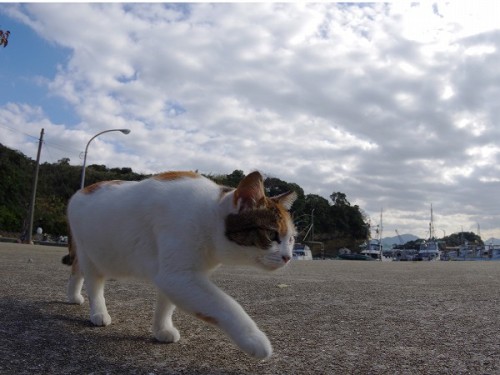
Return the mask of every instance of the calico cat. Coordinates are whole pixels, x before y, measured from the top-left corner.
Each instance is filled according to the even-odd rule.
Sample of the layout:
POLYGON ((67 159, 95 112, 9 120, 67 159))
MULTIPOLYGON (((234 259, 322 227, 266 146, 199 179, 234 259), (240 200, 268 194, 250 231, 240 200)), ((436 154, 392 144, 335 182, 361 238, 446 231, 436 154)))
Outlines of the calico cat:
POLYGON ((204 321, 219 327, 246 353, 257 358, 266 358, 272 355, 272 348, 268 339, 238 303, 209 280, 210 273, 221 264, 252 265, 267 270, 276 270, 286 265, 292 257, 295 229, 289 211, 296 198, 296 192, 288 192, 272 198, 266 197, 261 173, 255 171, 244 178, 236 189, 223 187, 194 172, 167 172, 139 182, 113 181, 100 182, 77 191, 68 204, 68 219, 72 237, 69 255, 63 258, 63 263, 73 265, 67 291, 69 303, 82 304, 84 300, 81 293, 84 280, 90 303, 90 320, 94 325, 105 326, 111 323, 104 299, 104 278, 135 277, 150 280, 157 287, 158 295, 153 322, 153 334, 158 341, 177 342, 181 336, 171 321, 176 306, 204 321))

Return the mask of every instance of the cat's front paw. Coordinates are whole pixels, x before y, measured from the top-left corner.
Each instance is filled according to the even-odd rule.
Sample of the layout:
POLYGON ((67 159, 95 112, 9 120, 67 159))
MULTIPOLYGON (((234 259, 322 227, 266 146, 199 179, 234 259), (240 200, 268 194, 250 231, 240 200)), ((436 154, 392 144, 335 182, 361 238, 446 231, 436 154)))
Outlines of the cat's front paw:
POLYGON ((178 342, 180 338, 180 334, 178 330, 174 327, 169 327, 171 328, 166 328, 158 330, 154 332, 154 336, 158 341, 168 343, 173 343, 178 342))
POLYGON ((258 330, 256 330, 242 337, 238 342, 238 346, 245 352, 251 356, 260 359, 264 359, 268 358, 272 355, 273 351, 272 346, 269 340, 265 334, 258 330))
POLYGON ((98 313, 91 315, 90 319, 92 323, 96 326, 106 326, 111 324, 111 318, 109 314, 107 313, 98 313))

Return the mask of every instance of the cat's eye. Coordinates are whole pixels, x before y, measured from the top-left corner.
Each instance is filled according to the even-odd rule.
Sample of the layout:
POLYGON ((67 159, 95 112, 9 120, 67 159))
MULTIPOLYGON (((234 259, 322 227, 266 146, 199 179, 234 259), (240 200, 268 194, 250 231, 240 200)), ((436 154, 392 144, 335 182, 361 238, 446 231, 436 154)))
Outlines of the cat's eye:
POLYGON ((268 236, 269 234, 269 239, 274 242, 277 242, 279 245, 281 242, 281 240, 278 231, 269 231, 268 236))

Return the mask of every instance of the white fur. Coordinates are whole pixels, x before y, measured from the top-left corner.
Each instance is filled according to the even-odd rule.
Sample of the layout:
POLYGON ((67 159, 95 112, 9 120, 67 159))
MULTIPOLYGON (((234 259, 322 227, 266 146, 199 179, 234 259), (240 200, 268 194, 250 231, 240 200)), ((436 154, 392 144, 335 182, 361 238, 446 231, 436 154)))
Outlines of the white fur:
POLYGON ((254 265, 270 270, 284 266, 292 256, 294 230, 292 222, 288 223, 289 230, 280 243, 274 242, 270 250, 240 246, 228 240, 225 234, 224 220, 229 213, 238 213, 238 206, 233 203, 234 190, 221 197, 220 187, 202 176, 195 178, 188 177, 167 181, 152 178, 138 182, 123 182, 119 184, 104 184, 92 193, 77 192, 69 202, 68 217, 76 250, 80 272, 72 275, 68 284, 68 299, 74 303, 83 303, 81 292, 83 276, 90 303, 90 319, 94 325, 109 325, 111 320, 106 308, 104 296, 104 282, 106 278, 134 277, 151 280, 158 288, 158 298, 153 325, 153 333, 156 339, 167 342, 177 342, 181 336, 172 323, 172 315, 176 306, 202 319, 215 323, 245 352, 257 358, 268 358, 272 353, 272 347, 268 339, 238 303, 209 280, 210 272, 221 264, 254 265))

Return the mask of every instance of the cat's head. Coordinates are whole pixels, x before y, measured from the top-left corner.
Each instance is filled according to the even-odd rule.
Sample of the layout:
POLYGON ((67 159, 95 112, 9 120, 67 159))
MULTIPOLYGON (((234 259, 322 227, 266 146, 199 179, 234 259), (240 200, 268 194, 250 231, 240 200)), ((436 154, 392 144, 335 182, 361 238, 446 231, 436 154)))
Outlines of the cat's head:
POLYGON ((253 172, 243 179, 233 193, 232 200, 233 211, 225 217, 225 237, 232 243, 239 246, 240 250, 251 263, 267 270, 274 270, 285 266, 292 258, 294 243, 295 227, 288 211, 297 197, 296 192, 289 192, 273 197, 266 197, 262 177, 259 172, 253 172))

